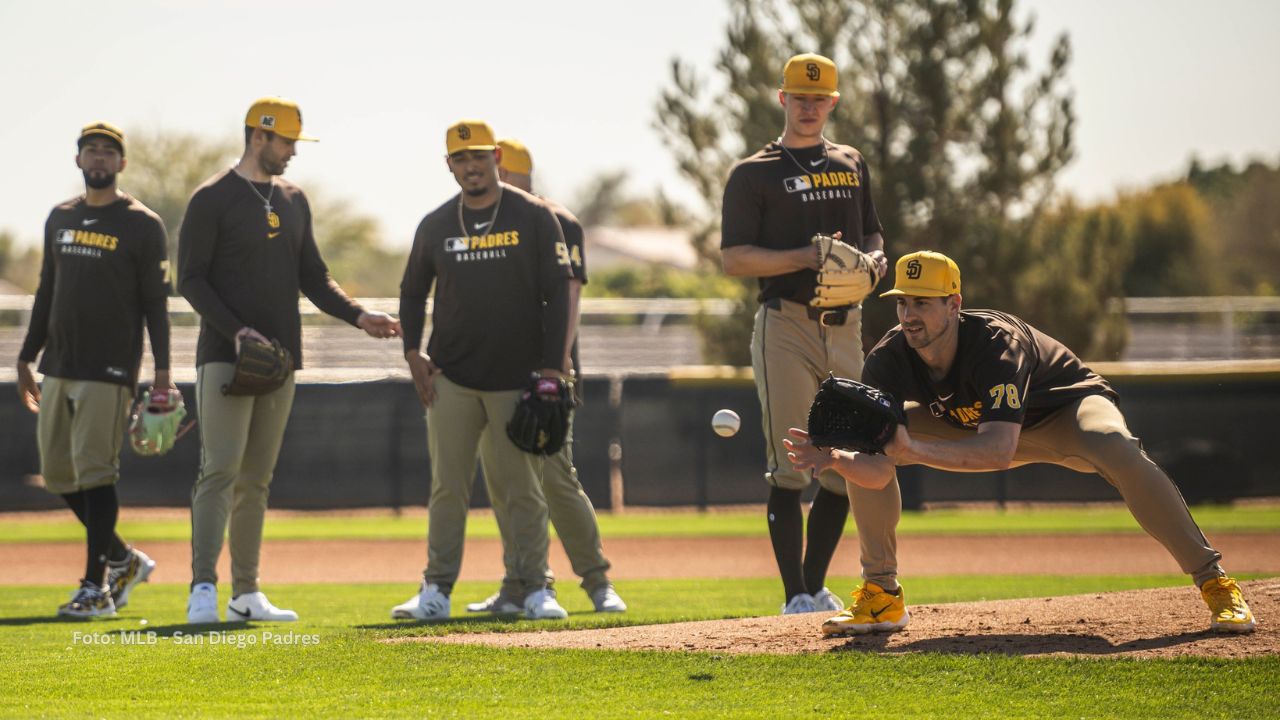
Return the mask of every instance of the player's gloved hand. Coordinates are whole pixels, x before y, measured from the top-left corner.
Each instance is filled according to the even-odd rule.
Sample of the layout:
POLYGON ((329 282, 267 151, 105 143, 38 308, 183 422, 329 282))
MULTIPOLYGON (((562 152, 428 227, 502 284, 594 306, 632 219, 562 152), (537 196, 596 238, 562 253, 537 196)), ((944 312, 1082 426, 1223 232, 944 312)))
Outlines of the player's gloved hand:
POLYGON ((901 405, 890 395, 875 388, 856 381, 829 375, 821 384, 811 406, 808 421, 808 439, 815 448, 836 448, 875 454, 883 453, 886 444, 894 437, 899 425, 905 424, 905 414, 901 405))
POLYGON ((545 456, 558 453, 566 441, 574 402, 570 385, 561 377, 551 377, 534 374, 530 385, 521 398, 506 428, 508 436, 517 447, 526 452, 545 456))
POLYGON ((859 304, 874 288, 880 278, 876 259, 835 237, 817 233, 810 241, 818 248, 820 265, 814 298, 810 302, 811 306, 823 308, 842 307, 859 304))

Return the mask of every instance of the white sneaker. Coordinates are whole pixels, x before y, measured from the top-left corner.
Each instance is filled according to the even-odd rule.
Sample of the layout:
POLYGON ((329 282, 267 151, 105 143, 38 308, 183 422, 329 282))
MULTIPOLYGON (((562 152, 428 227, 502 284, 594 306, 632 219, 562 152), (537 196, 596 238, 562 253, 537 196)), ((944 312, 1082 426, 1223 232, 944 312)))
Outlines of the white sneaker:
POLYGON ((557 601, 553 591, 544 588, 528 595, 524 601, 525 616, 529 619, 567 619, 567 612, 557 601))
POLYGON ((627 606, 617 593, 611 584, 598 589, 590 595, 592 601, 596 612, 619 613, 627 611, 627 606))
POLYGON ((522 609, 519 603, 500 590, 484 600, 479 602, 469 603, 466 607, 467 613, 515 614, 520 613, 522 609))
POLYGON ((277 608, 267 598, 263 592, 259 592, 245 593, 231 599, 227 606, 228 612, 227 617, 228 621, 260 621, 293 622, 299 620, 296 611, 277 608))
POLYGON ((413 619, 431 621, 445 620, 449 618, 451 611, 451 605, 450 598, 441 592, 438 585, 423 581, 419 593, 402 603, 392 608, 391 615, 393 619, 413 619))
POLYGON ((192 588, 189 598, 187 612, 187 624, 207 624, 220 622, 217 606, 217 589, 212 583, 199 583, 192 588))
POLYGON ((843 611, 845 607, 843 602, 838 595, 829 590, 827 587, 823 587, 821 591, 813 596, 813 602, 815 611, 828 612, 838 612, 843 611))
POLYGON ((782 614, 787 615, 816 612, 813 596, 806 593, 801 593, 792 597, 782 608, 782 614))

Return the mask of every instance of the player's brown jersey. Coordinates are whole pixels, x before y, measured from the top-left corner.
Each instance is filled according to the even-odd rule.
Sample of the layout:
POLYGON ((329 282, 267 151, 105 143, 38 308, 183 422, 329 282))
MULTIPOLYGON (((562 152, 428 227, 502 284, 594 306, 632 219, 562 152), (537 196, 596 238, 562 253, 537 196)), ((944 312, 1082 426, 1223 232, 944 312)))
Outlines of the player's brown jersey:
POLYGON ((197 365, 213 362, 235 362, 234 335, 243 327, 250 327, 268 338, 277 339, 293 354, 296 369, 302 367, 301 326, 298 304, 300 291, 325 313, 355 325, 362 311, 333 281, 317 247, 313 233, 311 208, 301 188, 278 177, 271 183, 253 183, 229 169, 211 178, 195 191, 189 203, 179 237, 179 289, 202 319, 197 350, 197 365), (271 212, 266 211, 262 197, 270 197, 271 212))
POLYGON ((432 329, 426 353, 451 381, 482 392, 523 388, 534 370, 561 367, 568 321, 567 287, 571 263, 558 220, 544 200, 504 184, 495 219, 493 206, 477 210, 463 209, 460 226, 458 195, 424 217, 417 230, 401 286, 400 314, 406 351, 420 349, 425 320, 425 300, 435 284, 432 329))
POLYGON ((136 384, 142 351, 142 324, 145 317, 157 370, 169 370, 169 325, 166 307, 168 292, 165 227, 159 216, 128 195, 105 206, 88 206, 83 195, 54 207, 46 223, 42 267, 29 328, 18 359, 31 363, 43 347, 44 351, 39 368, 43 374, 66 379, 110 382, 132 388, 136 384))
POLYGON ((957 427, 973 429, 987 421, 1015 422, 1030 428, 1056 410, 1086 395, 1103 394, 1114 400, 1119 398, 1106 380, 1092 371, 1067 347, 1013 315, 993 310, 967 310, 960 312, 958 350, 950 372, 942 381, 931 381, 926 365, 907 343, 900 326, 891 329, 866 357, 862 378, 865 383, 888 392, 901 401, 913 401, 929 409, 933 415, 957 427))
MULTIPOLYGON (((845 242, 864 249, 864 238, 883 231, 871 195, 871 179, 865 159, 854 147, 827 142, 808 148, 784 148, 775 140, 753 155, 738 162, 729 174, 722 202, 722 249, 745 245, 753 245, 775 250, 785 250, 806 246, 815 233, 833 234, 840 231, 845 242)), ((759 279, 761 302, 776 298, 807 304, 813 297, 817 272, 808 269, 759 279)))
MULTIPOLYGON (((581 223, 570 211, 557 203, 546 198, 541 198, 549 205, 560 225, 570 261, 570 267, 573 279, 579 280, 584 287, 588 283, 585 258, 584 233, 581 223)), ((581 378, 582 372, 579 354, 578 336, 574 336, 570 352, 572 368, 576 377, 581 378)), ((583 385, 579 382, 576 386, 579 402, 583 400, 582 391, 583 385)))

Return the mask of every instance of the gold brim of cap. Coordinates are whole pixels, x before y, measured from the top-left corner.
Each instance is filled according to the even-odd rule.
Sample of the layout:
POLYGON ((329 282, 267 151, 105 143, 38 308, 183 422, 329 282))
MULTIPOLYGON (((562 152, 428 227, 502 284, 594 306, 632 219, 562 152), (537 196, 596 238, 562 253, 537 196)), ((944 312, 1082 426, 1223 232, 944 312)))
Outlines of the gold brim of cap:
POLYGON ((451 154, 458 152, 472 150, 495 150, 499 147, 496 145, 465 145, 467 146, 457 147, 448 153, 451 154))
POLYGON ((840 94, 838 90, 827 91, 815 89, 810 87, 794 88, 782 87, 780 92, 793 95, 818 95, 839 98, 840 94))
POLYGON ((895 288, 891 290, 880 294, 879 297, 898 296, 903 295, 907 296, 928 297, 946 297, 954 293, 939 290, 932 288, 921 288, 906 287, 902 288, 895 288))

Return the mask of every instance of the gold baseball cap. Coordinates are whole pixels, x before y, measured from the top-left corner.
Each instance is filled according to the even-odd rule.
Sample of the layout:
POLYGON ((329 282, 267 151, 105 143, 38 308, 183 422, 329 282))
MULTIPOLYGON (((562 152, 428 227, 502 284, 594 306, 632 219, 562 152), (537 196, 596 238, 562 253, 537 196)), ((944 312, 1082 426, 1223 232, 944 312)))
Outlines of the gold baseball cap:
POLYGON ((518 140, 507 138, 497 140, 497 145, 502 151, 500 167, 508 172, 525 175, 531 175, 533 167, 531 156, 526 146, 518 140))
POLYGON ((895 271, 895 287, 891 290, 881 294, 880 297, 904 295, 926 297, 944 297, 961 292, 961 275, 957 264, 948 257, 940 253, 931 251, 920 251, 903 256, 897 261, 895 271))
POLYGON ((293 101, 277 97, 264 97, 255 101, 247 113, 245 121, 246 126, 273 132, 287 139, 298 141, 318 141, 318 138, 307 136, 302 133, 302 117, 298 105, 293 101))
POLYGON ((497 146, 492 128, 485 122, 480 120, 461 120, 448 128, 446 138, 447 154, 451 155, 457 152, 465 150, 494 150, 497 146))
POLYGON ((81 148, 88 139, 95 136, 107 138, 118 145, 121 155, 125 154, 124 133, 120 128, 108 122, 100 121, 83 127, 76 145, 81 148))
POLYGON ((812 94, 839 97, 837 69, 833 61, 821 55, 809 53, 793 56, 785 65, 781 89, 783 93, 796 94, 812 94))

